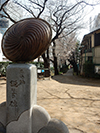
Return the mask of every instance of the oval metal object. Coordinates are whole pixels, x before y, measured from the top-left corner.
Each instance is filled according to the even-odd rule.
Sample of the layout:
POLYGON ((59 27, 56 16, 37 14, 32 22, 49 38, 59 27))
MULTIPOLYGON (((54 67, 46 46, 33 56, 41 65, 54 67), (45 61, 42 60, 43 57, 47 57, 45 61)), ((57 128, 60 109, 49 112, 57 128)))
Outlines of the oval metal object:
POLYGON ((45 50, 49 47, 52 35, 52 33, 51 26, 45 21, 41 19, 29 18, 22 20, 16 23, 9 28, 5 33, 3 37, 1 46, 2 48, 3 53, 6 57, 7 58, 12 61, 17 62, 27 62, 33 60, 38 57, 45 52, 45 50))

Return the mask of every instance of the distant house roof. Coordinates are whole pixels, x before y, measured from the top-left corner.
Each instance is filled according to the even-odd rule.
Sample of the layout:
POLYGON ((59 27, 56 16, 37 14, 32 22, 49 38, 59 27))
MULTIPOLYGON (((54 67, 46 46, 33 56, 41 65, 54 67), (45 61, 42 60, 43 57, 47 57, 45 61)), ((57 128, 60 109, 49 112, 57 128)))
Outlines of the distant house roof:
POLYGON ((82 40, 81 45, 84 45, 88 40, 91 35, 92 34, 96 32, 100 31, 100 28, 99 28, 97 29, 96 29, 85 35, 84 36, 82 40))

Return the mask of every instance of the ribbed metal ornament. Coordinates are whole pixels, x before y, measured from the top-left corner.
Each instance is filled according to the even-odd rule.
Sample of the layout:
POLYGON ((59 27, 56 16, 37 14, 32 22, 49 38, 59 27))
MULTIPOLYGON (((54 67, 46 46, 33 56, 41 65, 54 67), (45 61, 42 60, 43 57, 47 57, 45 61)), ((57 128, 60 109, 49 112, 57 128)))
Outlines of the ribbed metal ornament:
POLYGON ((28 18, 20 21, 11 26, 5 33, 3 37, 1 46, 2 48, 3 54, 10 60, 15 62, 19 62, 20 61, 25 62, 33 60, 39 56, 49 47, 52 35, 52 33, 50 25, 45 21, 41 19, 28 18))

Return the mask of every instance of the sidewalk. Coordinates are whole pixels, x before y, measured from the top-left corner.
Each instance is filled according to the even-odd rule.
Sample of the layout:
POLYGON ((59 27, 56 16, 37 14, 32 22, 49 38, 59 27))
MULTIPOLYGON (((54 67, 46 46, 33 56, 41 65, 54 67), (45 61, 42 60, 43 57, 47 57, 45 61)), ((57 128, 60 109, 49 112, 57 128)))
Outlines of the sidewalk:
MULTIPOLYGON (((87 79, 78 77, 79 76, 73 76, 72 71, 73 70, 67 71, 69 72, 63 75, 54 76, 53 79, 49 80, 39 80, 37 83, 37 104, 43 107, 47 110, 51 117, 56 118, 61 120, 68 126, 70 133, 100 133, 100 80, 87 79)), ((1 78, 0 79, 0 103, 5 101, 6 99, 6 88, 5 90, 6 85, 6 81, 1 78)))

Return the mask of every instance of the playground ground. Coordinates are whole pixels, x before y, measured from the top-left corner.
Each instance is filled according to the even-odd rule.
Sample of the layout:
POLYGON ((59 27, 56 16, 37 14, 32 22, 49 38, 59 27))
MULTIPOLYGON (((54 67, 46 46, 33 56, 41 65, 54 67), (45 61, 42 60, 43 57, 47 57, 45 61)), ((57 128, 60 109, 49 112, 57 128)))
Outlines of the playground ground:
MULTIPOLYGON (((71 133, 100 133, 100 79, 96 80, 97 79, 88 79, 72 75, 72 70, 69 70, 66 74, 62 75, 54 76, 52 79, 38 80, 37 85, 37 104, 45 108, 52 118, 56 118, 63 121, 67 126, 70 132, 71 133)), ((0 79, 0 103, 6 101, 6 78, 2 77, 0 79)))

